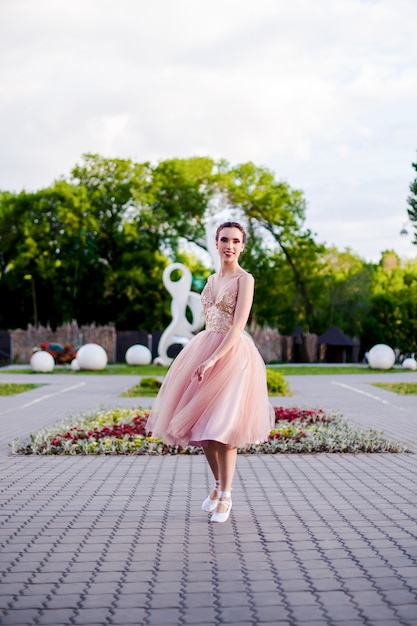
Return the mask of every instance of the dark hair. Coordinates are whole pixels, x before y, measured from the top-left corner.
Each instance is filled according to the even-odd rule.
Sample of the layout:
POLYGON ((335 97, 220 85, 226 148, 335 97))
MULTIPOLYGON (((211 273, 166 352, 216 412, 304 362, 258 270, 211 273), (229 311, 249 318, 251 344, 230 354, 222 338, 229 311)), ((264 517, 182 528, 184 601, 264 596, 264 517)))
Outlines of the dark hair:
POLYGON ((240 230, 242 234, 242 239, 244 244, 246 241, 246 233, 244 229, 240 223, 232 221, 222 223, 217 229, 216 234, 216 241, 218 241, 221 230, 225 228, 236 228, 240 230))

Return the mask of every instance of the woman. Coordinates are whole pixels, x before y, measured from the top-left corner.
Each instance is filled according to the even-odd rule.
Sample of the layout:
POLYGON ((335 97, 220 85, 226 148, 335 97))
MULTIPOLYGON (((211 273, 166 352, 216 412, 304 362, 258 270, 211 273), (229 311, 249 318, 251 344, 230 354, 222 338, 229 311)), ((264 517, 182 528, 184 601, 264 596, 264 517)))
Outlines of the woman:
POLYGON ((214 488, 202 504, 202 510, 212 513, 211 522, 226 522, 232 507, 231 492, 236 463, 237 448, 266 440, 274 423, 274 412, 268 401, 265 365, 251 338, 243 334, 253 302, 254 278, 240 267, 239 258, 244 249, 246 237, 243 227, 238 222, 225 222, 217 228, 216 245, 220 259, 220 271, 210 276, 201 295, 207 328, 195 336, 180 353, 171 366, 152 408, 147 427, 148 431, 170 445, 198 445, 202 447, 215 480, 214 488))

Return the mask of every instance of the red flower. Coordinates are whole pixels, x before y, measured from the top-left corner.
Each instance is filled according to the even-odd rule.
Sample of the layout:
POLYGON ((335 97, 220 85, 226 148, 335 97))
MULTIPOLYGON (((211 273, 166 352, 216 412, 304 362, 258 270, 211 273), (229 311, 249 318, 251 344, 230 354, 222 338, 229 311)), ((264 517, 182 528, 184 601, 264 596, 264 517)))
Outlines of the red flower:
POLYGON ((306 423, 325 422, 333 421, 334 418, 327 417, 323 409, 303 409, 296 407, 274 407, 275 415, 275 421, 280 421, 281 420, 291 422, 298 420, 306 423))
POLYGON ((52 444, 56 446, 60 445, 62 439, 71 440, 74 442, 85 439, 91 438, 97 441, 103 438, 113 437, 121 439, 127 436, 131 438, 138 435, 145 436, 146 432, 145 429, 147 419, 150 413, 147 413, 143 416, 138 414, 133 418, 131 423, 114 424, 113 426, 104 426, 101 428, 85 431, 84 429, 75 426, 65 433, 55 435, 52 444))

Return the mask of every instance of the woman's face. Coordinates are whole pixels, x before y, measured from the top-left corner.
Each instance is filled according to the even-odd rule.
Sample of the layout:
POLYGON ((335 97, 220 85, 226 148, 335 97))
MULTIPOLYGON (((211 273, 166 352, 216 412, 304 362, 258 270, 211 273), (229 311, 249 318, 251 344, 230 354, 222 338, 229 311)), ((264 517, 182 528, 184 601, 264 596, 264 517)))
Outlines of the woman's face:
POLYGON ((237 227, 225 227, 220 231, 219 236, 216 242, 216 246, 220 257, 220 260, 228 263, 239 260, 238 259, 244 248, 243 239, 243 234, 237 227))

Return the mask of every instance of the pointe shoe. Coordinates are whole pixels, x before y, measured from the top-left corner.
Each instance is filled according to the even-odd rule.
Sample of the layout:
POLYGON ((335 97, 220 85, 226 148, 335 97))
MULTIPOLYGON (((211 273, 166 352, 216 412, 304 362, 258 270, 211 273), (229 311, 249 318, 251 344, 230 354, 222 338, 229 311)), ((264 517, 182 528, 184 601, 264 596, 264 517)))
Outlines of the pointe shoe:
POLYGON ((214 512, 219 502, 219 487, 216 485, 213 490, 209 495, 203 502, 201 508, 202 510, 208 512, 214 512), (212 499, 212 495, 214 491, 216 494, 216 498, 212 499))
POLYGON ((230 498, 230 492, 222 492, 218 504, 223 507, 227 507, 225 511, 223 512, 214 511, 211 517, 211 522, 225 522, 228 520, 232 507, 232 499, 227 500, 223 499, 226 497, 230 498))

